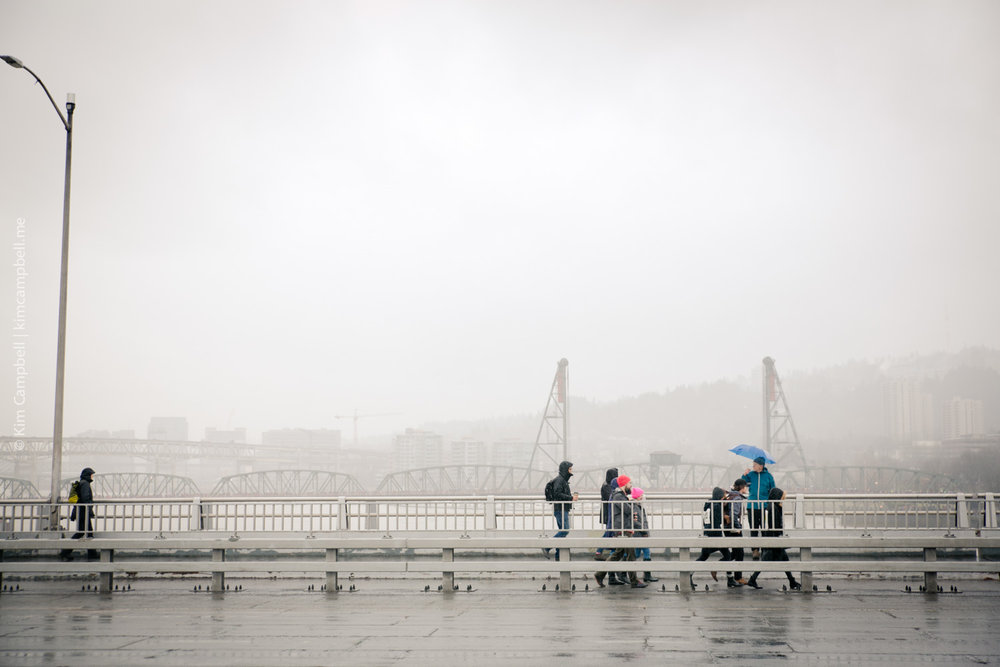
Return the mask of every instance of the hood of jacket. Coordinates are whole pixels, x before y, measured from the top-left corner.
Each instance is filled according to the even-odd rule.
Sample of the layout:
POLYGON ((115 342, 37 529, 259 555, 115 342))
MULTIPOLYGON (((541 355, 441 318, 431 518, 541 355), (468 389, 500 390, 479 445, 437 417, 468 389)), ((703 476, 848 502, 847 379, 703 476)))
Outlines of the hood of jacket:
POLYGON ((611 468, 606 471, 606 484, 609 484, 619 476, 618 469, 616 468, 611 468))
POLYGON ((712 493, 712 500, 716 501, 721 500, 725 497, 726 493, 725 490, 720 487, 714 487, 712 493))
POLYGON ((559 465, 559 475, 568 481, 572 474, 568 471, 573 465, 573 463, 569 461, 562 461, 559 465))
POLYGON ((88 481, 92 481, 92 476, 96 471, 89 467, 87 467, 82 470, 80 475, 80 479, 84 479, 88 481))
POLYGON ((770 491, 768 495, 768 500, 782 500, 785 494, 783 490, 777 487, 773 487, 770 491))

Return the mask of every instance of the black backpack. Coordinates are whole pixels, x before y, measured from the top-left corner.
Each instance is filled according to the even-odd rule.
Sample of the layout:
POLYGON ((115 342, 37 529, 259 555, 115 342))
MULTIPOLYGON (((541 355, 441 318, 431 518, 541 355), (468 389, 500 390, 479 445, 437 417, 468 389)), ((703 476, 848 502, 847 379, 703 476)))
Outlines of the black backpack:
POLYGON ((544 494, 545 500, 550 502, 555 500, 554 494, 555 492, 554 490, 555 482, 558 476, 551 479, 546 485, 544 489, 544 494))

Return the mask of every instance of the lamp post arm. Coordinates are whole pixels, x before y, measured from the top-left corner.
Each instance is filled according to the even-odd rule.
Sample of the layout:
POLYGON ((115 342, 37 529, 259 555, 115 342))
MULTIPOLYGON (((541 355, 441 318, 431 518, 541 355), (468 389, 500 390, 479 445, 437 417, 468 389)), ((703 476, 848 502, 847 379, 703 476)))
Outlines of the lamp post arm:
POLYGON ((66 118, 55 102, 42 80, 31 70, 27 67, 22 65, 21 68, 22 68, 31 74, 36 81, 42 88, 59 116, 62 123, 67 131, 70 131, 70 126, 66 118))

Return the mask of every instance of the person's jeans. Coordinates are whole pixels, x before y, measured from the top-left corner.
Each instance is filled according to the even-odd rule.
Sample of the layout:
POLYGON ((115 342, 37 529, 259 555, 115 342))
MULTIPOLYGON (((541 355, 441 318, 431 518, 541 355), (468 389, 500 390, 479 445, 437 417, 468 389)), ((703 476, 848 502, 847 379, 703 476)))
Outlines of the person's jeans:
MULTIPOLYGON (((570 525, 570 510, 562 504, 556 503, 554 511, 554 515, 557 526, 560 530, 553 536, 556 538, 562 538, 568 536, 568 529, 570 525)), ((555 554, 555 560, 560 560, 561 549, 556 549, 555 554)))

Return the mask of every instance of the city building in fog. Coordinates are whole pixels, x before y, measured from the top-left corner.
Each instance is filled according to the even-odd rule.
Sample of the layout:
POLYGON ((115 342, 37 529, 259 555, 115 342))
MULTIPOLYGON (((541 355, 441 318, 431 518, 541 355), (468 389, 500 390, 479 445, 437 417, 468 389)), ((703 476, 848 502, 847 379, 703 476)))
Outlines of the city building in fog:
POLYGON ((213 427, 206 427, 204 440, 208 442, 221 443, 229 443, 246 444, 247 440, 246 428, 242 427, 233 429, 217 429, 213 427))
POLYGON ((405 470, 440 466, 445 464, 443 460, 444 441, 442 436, 429 431, 407 428, 405 432, 394 437, 392 448, 392 461, 394 470, 405 470))
POLYGON ((484 465, 489 464, 488 449, 485 443, 480 440, 466 439, 451 441, 450 446, 449 458, 443 463, 446 465, 484 465))
POLYGON ((521 441, 498 441, 493 443, 491 455, 492 464, 496 466, 525 467, 529 465, 534 447, 533 443, 521 441))
POLYGON ((170 441, 188 441, 188 423, 185 417, 152 417, 149 423, 147 433, 147 439, 151 440, 170 441))
POLYGON ((983 404, 982 400, 954 397, 944 402, 942 413, 942 439, 955 439, 967 436, 974 436, 985 435, 984 425, 983 404))
POLYGON ((935 434, 933 396, 923 391, 921 381, 916 378, 901 378, 887 381, 883 387, 884 407, 887 435, 895 442, 908 442, 932 439, 935 434))
POLYGON ((334 452, 339 450, 341 446, 341 430, 319 429, 286 428, 282 429, 264 431, 262 435, 262 444, 269 445, 285 446, 291 448, 322 448, 334 452))

